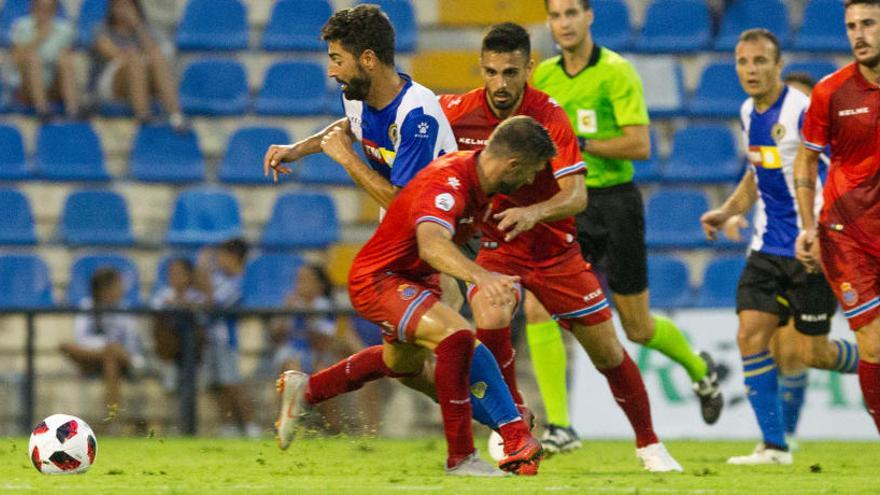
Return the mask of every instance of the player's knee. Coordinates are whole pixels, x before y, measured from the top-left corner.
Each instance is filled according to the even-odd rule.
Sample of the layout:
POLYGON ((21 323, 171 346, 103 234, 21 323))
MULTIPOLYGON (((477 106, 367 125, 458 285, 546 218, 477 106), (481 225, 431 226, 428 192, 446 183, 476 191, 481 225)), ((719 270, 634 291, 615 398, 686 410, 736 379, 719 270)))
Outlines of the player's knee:
POLYGON ((745 326, 740 326, 736 335, 737 344, 741 352, 747 355, 763 350, 766 346, 763 336, 755 330, 745 326))
POLYGON ((622 316, 621 321, 628 339, 632 342, 643 345, 650 341, 653 336, 653 328, 649 321, 644 321, 637 318, 623 318, 622 316))

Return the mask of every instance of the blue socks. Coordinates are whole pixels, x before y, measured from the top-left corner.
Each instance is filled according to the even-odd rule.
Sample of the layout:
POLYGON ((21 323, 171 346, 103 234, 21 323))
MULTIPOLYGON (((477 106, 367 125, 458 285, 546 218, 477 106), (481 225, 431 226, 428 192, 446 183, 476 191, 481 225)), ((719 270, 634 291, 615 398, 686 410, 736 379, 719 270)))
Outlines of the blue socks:
POLYGON ((833 369, 842 373, 852 374, 857 372, 858 368, 859 356, 858 347, 853 343, 849 341, 840 339, 832 340, 832 342, 836 345, 838 353, 838 357, 833 369))
POLYGON ((769 352, 766 350, 757 354, 742 357, 747 396, 754 411, 766 445, 784 450, 788 449, 784 436, 784 428, 778 382, 778 374, 775 362, 769 352))
POLYGON ((475 348, 472 361, 470 376, 470 396, 474 419, 494 430, 498 430, 500 426, 519 419, 520 415, 514 403, 508 387, 504 380, 499 367, 493 355, 481 342, 475 348))
POLYGON ((779 383, 780 387, 781 403, 783 421, 785 434, 791 436, 795 434, 801 410, 805 401, 805 394, 808 383, 808 373, 805 371, 799 374, 782 376, 779 383))

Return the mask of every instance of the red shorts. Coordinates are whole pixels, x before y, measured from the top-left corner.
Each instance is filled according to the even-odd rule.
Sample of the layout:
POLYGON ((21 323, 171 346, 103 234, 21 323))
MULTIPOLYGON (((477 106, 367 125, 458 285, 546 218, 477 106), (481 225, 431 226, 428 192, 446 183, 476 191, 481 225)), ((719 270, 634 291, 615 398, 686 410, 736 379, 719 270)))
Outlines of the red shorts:
POLYGON ((365 318, 380 326, 385 341, 389 343, 413 343, 415 331, 421 318, 434 304, 440 300, 441 292, 438 275, 433 275, 426 278, 412 278, 392 273, 378 273, 349 282, 349 293, 353 308, 365 318))
POLYGON ((820 225, 819 230, 819 238, 822 264, 826 277, 840 304, 852 330, 856 330, 868 324, 880 315, 880 259, 867 253, 865 249, 855 240, 841 232, 833 231, 820 225))
MULTIPOLYGON (((605 322, 613 317, 599 282, 588 263, 581 257, 579 249, 574 248, 561 257, 535 263, 525 262, 488 248, 482 247, 475 262, 487 270, 508 275, 520 275, 522 286, 534 294, 541 303, 564 328, 569 329, 573 323, 590 326, 605 322)), ((469 290, 468 297, 471 298, 475 292, 469 290)))

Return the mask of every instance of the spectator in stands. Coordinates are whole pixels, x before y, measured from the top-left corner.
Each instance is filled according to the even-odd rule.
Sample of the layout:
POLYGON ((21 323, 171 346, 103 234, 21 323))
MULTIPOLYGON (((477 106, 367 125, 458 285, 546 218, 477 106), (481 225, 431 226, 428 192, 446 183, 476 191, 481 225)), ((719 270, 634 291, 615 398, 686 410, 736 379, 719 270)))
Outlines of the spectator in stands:
POLYGON ((22 102, 33 106, 41 120, 46 121, 51 116, 50 100, 62 100, 67 117, 76 118, 79 114, 79 106, 75 75, 70 49, 73 41, 74 29, 70 21, 56 16, 58 8, 57 0, 34 0, 31 5, 31 13, 16 20, 11 29, 13 67, 7 72, 6 82, 12 89, 16 98, 22 102))
MULTIPOLYGON (((162 384, 166 391, 174 391, 177 387, 177 366, 181 361, 181 332, 196 332, 198 350, 203 343, 204 337, 203 329, 205 322, 203 316, 197 313, 182 313, 157 317, 154 334, 162 384)), ((154 309, 189 308, 195 309, 205 304, 206 300, 205 294, 194 287, 195 267, 189 259, 182 257, 170 260, 167 269, 167 277, 168 283, 157 291, 150 304, 154 309)))
MULTIPOLYGON (((105 390, 105 403, 111 413, 118 407, 120 396, 120 385, 122 376, 137 376, 145 367, 144 349, 138 332, 135 318, 131 315, 116 313, 90 313, 78 315, 75 320, 75 342, 63 344, 60 350, 78 365, 85 374, 99 373, 103 375, 105 390)), ((80 302, 80 308, 90 310, 119 308, 123 299, 124 293, 123 281, 119 272, 111 268, 99 268, 92 276, 90 282, 90 296, 80 302)))
POLYGON ((177 129, 185 128, 186 122, 181 112, 175 75, 162 48, 168 45, 160 34, 148 24, 142 5, 139 0, 109 0, 106 19, 96 28, 93 50, 93 87, 100 99, 109 101, 130 100, 137 120, 144 123, 151 120, 150 100, 152 95, 156 94, 169 117, 169 123, 177 129))
MULTIPOLYGON (((251 408, 244 395, 239 367, 239 352, 236 317, 212 315, 208 323, 203 360, 206 381, 216 394, 221 412, 220 436, 235 436, 242 430, 247 437, 260 437, 260 428, 253 422, 251 408)), ((206 301, 216 309, 231 309, 239 306, 242 299, 242 282, 248 245, 243 239, 235 238, 223 242, 216 248, 206 248, 199 255, 196 270, 196 287, 206 295, 206 301)))

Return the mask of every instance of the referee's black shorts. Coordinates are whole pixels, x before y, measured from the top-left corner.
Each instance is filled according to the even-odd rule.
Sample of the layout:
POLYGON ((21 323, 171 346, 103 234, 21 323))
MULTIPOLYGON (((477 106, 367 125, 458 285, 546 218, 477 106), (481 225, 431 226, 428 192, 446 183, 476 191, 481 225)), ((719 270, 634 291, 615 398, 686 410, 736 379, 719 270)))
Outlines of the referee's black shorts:
POLYGON ((631 182, 605 188, 588 188, 588 207, 575 218, 579 242, 584 258, 605 275, 609 286, 613 292, 622 295, 632 295, 640 293, 647 289, 647 258, 645 242, 645 226, 643 201, 639 189, 631 182))

